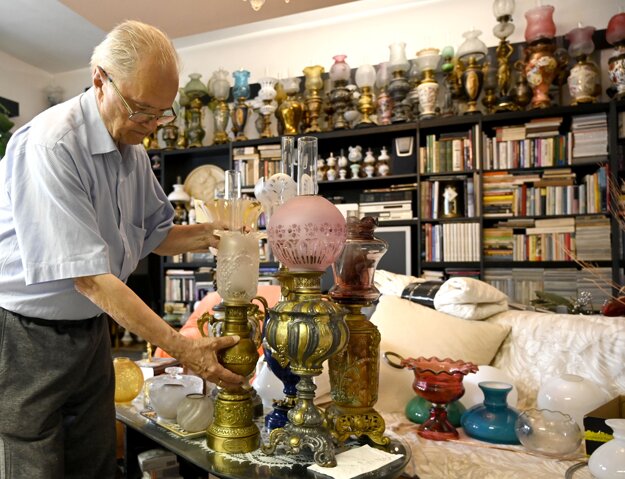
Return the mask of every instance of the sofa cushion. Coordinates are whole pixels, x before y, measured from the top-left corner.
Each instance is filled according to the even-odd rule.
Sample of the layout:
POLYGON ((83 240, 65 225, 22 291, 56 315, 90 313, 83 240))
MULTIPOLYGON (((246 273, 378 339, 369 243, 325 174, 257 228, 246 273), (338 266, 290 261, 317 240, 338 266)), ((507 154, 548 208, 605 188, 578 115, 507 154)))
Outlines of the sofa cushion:
MULTIPOLYGON (((509 326, 460 319, 395 296, 383 295, 370 321, 377 326, 381 334, 380 353, 391 351, 406 357, 416 358, 420 356, 459 359, 472 362, 478 365, 490 363, 509 331, 509 326)), ((390 412, 403 411, 407 402, 416 394, 412 391, 413 371, 393 368, 381 357, 380 364, 380 374, 379 397, 375 408, 381 412, 390 412)))

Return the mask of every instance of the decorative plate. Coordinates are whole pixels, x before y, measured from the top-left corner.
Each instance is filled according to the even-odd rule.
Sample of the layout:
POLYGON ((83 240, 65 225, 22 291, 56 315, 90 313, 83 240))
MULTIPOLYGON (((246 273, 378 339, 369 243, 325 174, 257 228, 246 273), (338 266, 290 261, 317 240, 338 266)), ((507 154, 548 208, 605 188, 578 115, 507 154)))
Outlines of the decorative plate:
POLYGON ((215 196, 215 191, 224 188, 224 184, 225 174, 224 170, 215 165, 203 165, 191 171, 184 181, 184 189, 191 197, 199 199, 207 203, 211 202, 215 196))
POLYGON ((156 424, 162 427, 178 436, 182 438, 189 438, 189 439, 202 437, 207 432, 203 430, 196 432, 189 432, 181 428, 177 423, 169 421, 164 420, 158 417, 155 411, 149 409, 141 411, 140 410, 140 414, 156 424))

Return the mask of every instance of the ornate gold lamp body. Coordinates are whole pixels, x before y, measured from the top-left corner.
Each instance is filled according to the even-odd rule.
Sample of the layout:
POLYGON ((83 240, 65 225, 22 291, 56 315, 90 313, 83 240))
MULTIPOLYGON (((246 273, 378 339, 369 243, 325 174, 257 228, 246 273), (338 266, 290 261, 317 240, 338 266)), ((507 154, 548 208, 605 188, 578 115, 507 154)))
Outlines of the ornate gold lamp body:
POLYGON ((375 124, 369 116, 375 112, 375 103, 373 99, 373 88, 376 78, 376 72, 374 67, 369 64, 363 64, 356 70, 355 79, 356 83, 360 90, 360 96, 358 99, 357 106, 358 110, 361 114, 361 118, 356 127, 363 127, 370 126, 375 124))
POLYGON ((230 86, 228 80, 228 72, 221 68, 213 73, 211 80, 212 92, 216 102, 214 109, 214 119, 215 125, 214 144, 224 144, 230 141, 228 134, 226 133, 226 129, 230 115, 230 111, 227 102, 230 90, 230 86))
POLYGON ((250 73, 249 71, 241 69, 233 72, 234 84, 232 91, 233 96, 236 100, 236 103, 231 112, 232 130, 235 136, 235 141, 245 141, 247 138, 244 132, 248 117, 249 109, 247 102, 250 95, 249 79, 250 73))
MULTIPOLYGON (((514 24, 512 22, 512 16, 515 6, 515 0, 494 0, 493 7, 493 13, 498 22, 493 29, 493 33, 500 41, 496 49, 497 64, 496 83, 496 92, 488 95, 494 97, 483 101, 491 113, 493 109, 496 111, 514 111, 519 108, 512 98, 510 90, 511 86, 511 70, 510 59, 514 49, 507 39, 515 30, 514 24)), ((491 89, 489 84, 487 89, 489 94, 491 89)))
POLYGON ((269 138, 273 136, 271 129, 271 118, 276 109, 275 99, 277 94, 275 87, 277 79, 270 77, 263 77, 259 81, 261 87, 258 94, 258 98, 263 101, 259 109, 259 112, 262 118, 262 130, 260 133, 260 138, 269 138))
POLYGON ((322 98, 320 94, 321 89, 323 86, 322 74, 324 73, 324 67, 317 65, 313 66, 308 66, 303 69, 303 72, 305 76, 305 98, 308 125, 305 131, 306 133, 317 132, 321 131, 318 121, 322 105, 322 98))
POLYGON ((362 312, 362 308, 371 305, 379 296, 379 292, 373 284, 375 269, 379 261, 388 249, 386 241, 374 238, 373 233, 376 223, 372 217, 366 217, 360 220, 357 214, 349 213, 347 220, 348 235, 343 251, 333 266, 335 285, 330 291, 330 297, 349 311, 345 318, 349 329, 349 340, 346 348, 329 359, 329 363, 332 403, 326 410, 328 425, 336 439, 341 443, 351 436, 366 436, 375 443, 384 446, 390 444, 390 438, 384 436, 385 422, 381 415, 373 409, 378 397, 379 373, 379 354, 380 334, 376 326, 369 322, 362 312))
POLYGON ((296 77, 292 77, 280 81, 286 94, 286 98, 280 104, 276 112, 276 116, 282 125, 283 135, 297 135, 299 131, 299 127, 302 120, 303 112, 303 107, 302 102, 297 99, 297 95, 300 87, 300 79, 296 77))

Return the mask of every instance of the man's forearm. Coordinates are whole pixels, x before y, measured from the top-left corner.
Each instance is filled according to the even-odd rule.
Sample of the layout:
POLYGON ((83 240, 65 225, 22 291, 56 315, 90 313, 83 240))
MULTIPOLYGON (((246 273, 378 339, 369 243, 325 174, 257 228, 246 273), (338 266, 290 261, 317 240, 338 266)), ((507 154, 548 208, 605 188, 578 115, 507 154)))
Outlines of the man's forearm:
POLYGON ((198 252, 207 251, 209 246, 217 247, 218 242, 218 238, 213 235, 213 226, 207 223, 191 225, 174 225, 169 231, 168 235, 154 251, 157 255, 168 256, 190 252, 198 252))
POLYGON ((121 326, 145 339, 154 345, 159 346, 174 357, 178 354, 183 346, 184 338, 174 330, 153 311, 126 285, 112 274, 105 274, 75 279, 75 286, 78 291, 103 310, 121 326))

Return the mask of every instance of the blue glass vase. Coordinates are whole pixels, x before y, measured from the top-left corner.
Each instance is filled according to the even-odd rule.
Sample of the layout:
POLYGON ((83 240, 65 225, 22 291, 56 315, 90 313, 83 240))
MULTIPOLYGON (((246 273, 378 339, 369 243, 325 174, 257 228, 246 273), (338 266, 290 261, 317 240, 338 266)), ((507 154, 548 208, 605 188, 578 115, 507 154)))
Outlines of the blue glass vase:
MULTIPOLYGON (((283 392, 285 397, 283 399, 274 401, 272 411, 265 416, 265 425, 268 431, 275 429, 284 427, 288 421, 288 412, 292 409, 295 404, 297 391, 296 387, 300 377, 291 371, 290 364, 283 367, 280 364, 272 355, 271 348, 263 338, 263 353, 268 366, 271 371, 283 384, 283 392)), ((266 312, 263 329, 263 333, 266 331, 267 323, 270 319, 268 311, 266 312)))
POLYGON ((246 70, 239 70, 232 73, 234 80, 233 93, 233 97, 236 99, 242 98, 243 99, 248 99, 250 95, 250 87, 248 82, 250 76, 250 72, 246 70))
POLYGON ((467 410, 461 417, 461 425, 467 435, 476 439, 490 443, 505 444, 519 444, 515 429, 515 422, 520 413, 507 404, 507 397, 513 386, 502 382, 488 381, 477 384, 484 394, 484 403, 476 405, 467 410))

